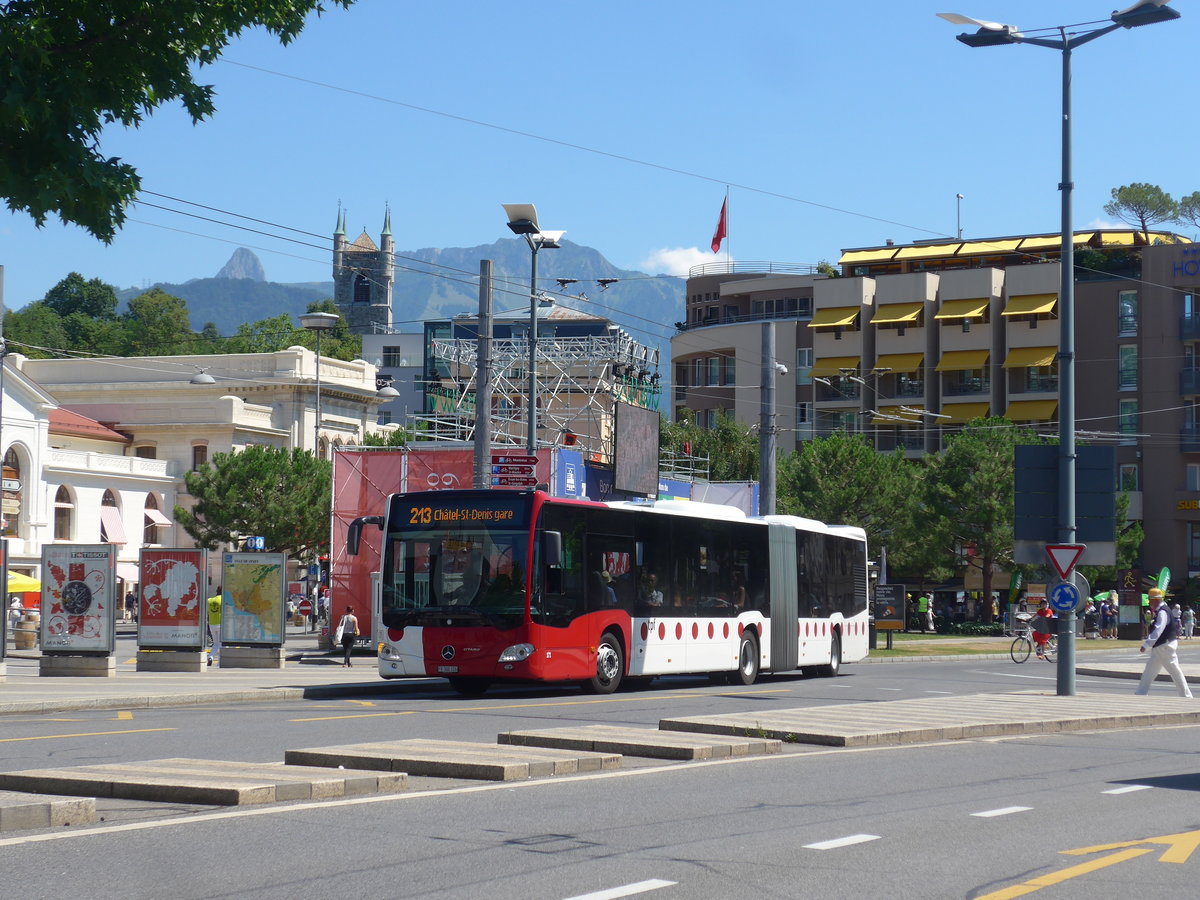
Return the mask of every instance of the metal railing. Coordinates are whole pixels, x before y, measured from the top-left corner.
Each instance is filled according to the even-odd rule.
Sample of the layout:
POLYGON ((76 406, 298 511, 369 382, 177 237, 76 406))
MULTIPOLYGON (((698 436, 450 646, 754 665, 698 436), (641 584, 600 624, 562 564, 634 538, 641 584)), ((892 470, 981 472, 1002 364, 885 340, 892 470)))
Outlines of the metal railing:
POLYGON ((817 265, 791 264, 766 261, 732 261, 728 262, 713 262, 690 267, 688 277, 692 278, 712 275, 735 274, 789 274, 812 275, 821 274, 820 269, 817 265))

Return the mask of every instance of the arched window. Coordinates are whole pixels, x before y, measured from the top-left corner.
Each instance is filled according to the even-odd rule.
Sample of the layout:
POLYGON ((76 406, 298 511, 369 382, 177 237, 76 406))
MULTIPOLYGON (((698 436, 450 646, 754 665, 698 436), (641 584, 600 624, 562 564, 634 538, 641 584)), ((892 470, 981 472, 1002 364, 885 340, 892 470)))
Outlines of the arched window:
POLYGON ((64 486, 58 486, 54 502, 54 540, 68 542, 72 540, 73 533, 74 511, 75 506, 69 490, 64 486))
POLYGON ((371 299, 371 285, 369 279, 361 272, 356 274, 354 283, 353 294, 353 298, 354 302, 358 302, 369 303, 371 299))
POLYGON ((197 471, 206 465, 208 460, 207 445, 201 443, 192 445, 192 471, 197 471))
POLYGON ((20 456, 14 448, 10 448, 5 454, 3 460, 3 489, 0 494, 0 532, 5 536, 18 536, 21 532, 21 516, 24 490, 23 470, 20 456))
POLYGON ((106 489, 102 498, 100 512, 101 525, 100 532, 100 542, 105 543, 115 543, 122 544, 127 542, 123 521, 116 496, 110 489, 106 489))
POLYGON ((164 518, 159 509, 158 501, 154 494, 150 492, 146 498, 144 509, 143 538, 143 545, 156 545, 161 544, 159 532, 160 520, 164 518))

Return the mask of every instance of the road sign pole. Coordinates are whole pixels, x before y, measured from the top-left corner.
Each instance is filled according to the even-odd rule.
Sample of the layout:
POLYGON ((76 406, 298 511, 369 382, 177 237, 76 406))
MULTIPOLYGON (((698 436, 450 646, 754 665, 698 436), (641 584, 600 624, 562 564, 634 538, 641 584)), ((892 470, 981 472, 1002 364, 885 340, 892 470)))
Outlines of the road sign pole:
MULTIPOLYGON (((1072 696, 1076 695, 1075 630, 1075 609, 1073 605, 1059 616, 1057 669, 1056 674, 1057 696, 1072 696)), ((1054 568, 1064 583, 1070 584, 1073 591, 1072 571, 1086 549, 1086 545, 1075 543, 1064 543, 1046 546, 1046 551, 1054 568)))

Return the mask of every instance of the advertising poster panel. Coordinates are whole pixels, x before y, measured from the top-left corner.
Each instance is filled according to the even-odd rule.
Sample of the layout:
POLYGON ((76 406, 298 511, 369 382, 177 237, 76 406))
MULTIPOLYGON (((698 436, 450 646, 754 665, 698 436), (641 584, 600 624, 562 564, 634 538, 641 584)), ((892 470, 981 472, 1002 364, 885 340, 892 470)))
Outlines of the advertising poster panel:
POLYGON ((140 554, 140 587, 138 629, 138 647, 144 649, 204 650, 206 641, 207 608, 205 602, 207 575, 206 551, 202 549, 143 549, 140 554))
POLYGON ((40 635, 42 653, 110 653, 114 650, 115 612, 118 603, 116 579, 116 546, 111 544, 85 545, 63 545, 45 545, 42 550, 42 577, 40 635))
POLYGON ((231 552, 222 554, 222 581, 221 638, 224 645, 282 646, 286 633, 285 625, 286 557, 283 553, 231 552))
MULTIPOLYGON (((4 599, 3 608, 0 612, 0 661, 5 660, 8 638, 9 624, 12 617, 9 598, 7 590, 3 595, 4 599)), ((8 556, 7 539, 0 539, 0 576, 7 587, 8 581, 7 572, 8 556)))

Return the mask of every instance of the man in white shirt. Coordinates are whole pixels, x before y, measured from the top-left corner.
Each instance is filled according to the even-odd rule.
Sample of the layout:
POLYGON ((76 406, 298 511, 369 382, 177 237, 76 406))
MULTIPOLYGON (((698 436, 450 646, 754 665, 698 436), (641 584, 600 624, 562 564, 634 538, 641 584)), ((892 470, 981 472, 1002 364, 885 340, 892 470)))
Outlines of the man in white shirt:
POLYGON ((1148 593, 1152 627, 1139 650, 1145 653, 1149 648, 1151 653, 1135 694, 1146 695, 1160 670, 1165 669, 1172 678, 1181 696, 1191 698, 1192 694, 1177 657, 1177 649, 1179 633, 1179 620, 1174 617, 1164 601, 1164 591, 1153 587, 1148 593))

